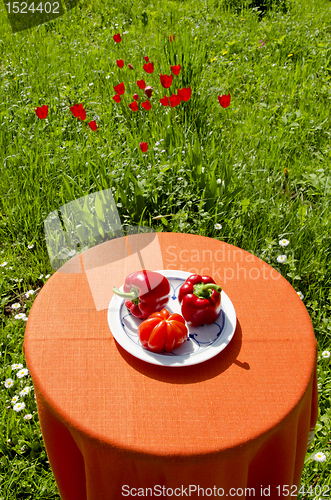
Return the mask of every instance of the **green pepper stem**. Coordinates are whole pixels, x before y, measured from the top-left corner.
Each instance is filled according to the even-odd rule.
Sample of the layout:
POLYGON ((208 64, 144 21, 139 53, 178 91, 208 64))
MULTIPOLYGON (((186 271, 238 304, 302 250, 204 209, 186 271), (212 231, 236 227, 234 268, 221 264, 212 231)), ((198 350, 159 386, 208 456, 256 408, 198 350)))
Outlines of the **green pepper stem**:
POLYGON ((194 295, 195 295, 200 298, 210 298, 212 290, 216 290, 216 292, 221 293, 222 289, 221 286, 213 283, 199 283, 194 285, 194 292, 193 290, 194 295))
POLYGON ((113 292, 120 297, 124 298, 128 300, 132 300, 138 297, 139 295, 139 290, 133 287, 131 288, 130 292, 123 292, 118 289, 119 288, 113 287, 113 292))

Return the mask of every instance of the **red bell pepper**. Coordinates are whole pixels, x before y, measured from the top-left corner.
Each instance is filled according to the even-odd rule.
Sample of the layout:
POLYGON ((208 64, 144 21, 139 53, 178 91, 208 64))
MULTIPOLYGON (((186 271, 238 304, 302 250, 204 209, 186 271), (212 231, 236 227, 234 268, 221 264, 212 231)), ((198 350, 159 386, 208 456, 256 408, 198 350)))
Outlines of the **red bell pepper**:
POLYGON ((222 288, 209 276, 192 275, 187 278, 185 282, 180 288, 178 298, 181 305, 181 312, 188 325, 193 326, 200 326, 203 324, 211 324, 215 322, 219 315, 221 310, 221 294, 222 288))
POLYGON ((148 318, 153 312, 161 310, 167 303, 169 299, 170 289, 170 285, 167 278, 156 272, 144 270, 142 270, 130 274, 126 277, 122 292, 118 289, 114 287, 113 290, 117 295, 126 299, 125 304, 127 307, 135 317, 142 319, 148 318))
POLYGON ((186 327, 184 317, 176 313, 172 314, 166 309, 162 309, 160 312, 156 312, 150 315, 150 317, 141 323, 138 328, 138 335, 143 347, 153 352, 169 352, 179 347, 187 340, 188 334, 187 325, 186 327))

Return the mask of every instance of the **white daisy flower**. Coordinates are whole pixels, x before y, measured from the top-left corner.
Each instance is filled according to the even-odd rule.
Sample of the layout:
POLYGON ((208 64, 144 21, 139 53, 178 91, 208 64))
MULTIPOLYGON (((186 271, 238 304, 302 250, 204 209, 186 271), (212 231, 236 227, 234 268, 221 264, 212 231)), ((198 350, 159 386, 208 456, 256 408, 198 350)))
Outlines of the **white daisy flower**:
POLYGON ((13 408, 14 411, 18 412, 24 409, 25 407, 25 403, 23 402, 19 402, 21 403, 16 403, 13 408))
POLYGON ((50 276, 50 274, 47 274, 45 277, 47 280, 50 276))
POLYGON ((222 229, 222 225, 220 223, 216 223, 214 226, 214 228, 218 230, 222 229))
POLYGON ((75 255, 76 253, 76 252, 74 249, 72 250, 68 253, 68 257, 69 255, 70 257, 75 255))
POLYGON ((23 377, 28 375, 29 373, 28 369, 26 368, 24 368, 20 370, 17 373, 17 377, 19 378, 23 378, 23 377))
POLYGON ((2 262, 0 265, 1 267, 5 267, 8 263, 9 262, 2 262))
POLYGON ((19 395, 23 397, 29 394, 29 393, 31 389, 28 385, 27 387, 25 387, 21 392, 20 390, 19 395))
POLYGON ((21 307, 21 304, 17 303, 13 304, 12 303, 12 308, 16 310, 17 309, 21 307))
POLYGON ((14 381, 10 378, 8 380, 7 378, 4 384, 6 388, 10 388, 14 385, 14 381))
POLYGON ((283 239, 279 241, 279 245, 283 247, 284 247, 288 246, 289 242, 289 240, 285 239, 283 239))
POLYGON ((328 351, 323 351, 322 353, 322 357, 325 358, 329 358, 330 356, 330 352, 328 351))
POLYGON ((25 313, 20 313, 14 316, 16 317, 13 318, 18 319, 24 319, 26 317, 25 313))
POLYGON ((25 420, 29 420, 33 418, 33 415, 31 414, 27 414, 23 417, 25 420))
POLYGON ((34 294, 34 290, 29 290, 29 291, 25 293, 26 298, 28 298, 34 294))
POLYGON ((11 366, 12 370, 16 370, 24 368, 22 367, 24 366, 20 363, 16 363, 12 365, 11 366))
POLYGON ((285 255, 280 255, 277 257, 277 261, 280 263, 285 263, 287 259, 287 256, 285 255))
POLYGON ((44 276, 45 275, 41 274, 38 279, 42 279, 44 276))
POLYGON ((19 397, 18 396, 14 396, 11 401, 11 403, 17 403, 19 399, 19 397))
POLYGON ((326 461, 326 455, 322 452, 317 452, 313 457, 313 459, 319 462, 323 462, 326 461))
POLYGON ((32 245, 28 245, 28 249, 30 249, 34 248, 34 244, 30 244, 32 245))
POLYGON ((217 179, 216 183, 217 181, 217 184, 222 184, 222 179, 217 179))
POLYGON ((300 299, 303 300, 304 298, 304 296, 301 291, 298 291, 297 293, 300 299))
POLYGON ((25 316, 21 319, 24 321, 28 321, 28 317, 26 316, 25 316))

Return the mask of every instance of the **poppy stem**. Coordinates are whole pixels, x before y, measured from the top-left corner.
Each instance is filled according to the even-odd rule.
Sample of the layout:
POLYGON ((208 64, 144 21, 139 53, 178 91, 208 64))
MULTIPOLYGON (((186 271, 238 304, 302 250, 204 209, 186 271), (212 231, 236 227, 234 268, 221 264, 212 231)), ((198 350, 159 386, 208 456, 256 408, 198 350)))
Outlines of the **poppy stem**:
POLYGON ((50 139, 54 149, 54 153, 56 151, 56 147, 52 136, 50 133, 49 128, 48 129, 49 123, 46 127, 48 135, 49 135, 50 139))
POLYGON ((188 102, 191 115, 192 119, 194 123, 197 135, 198 135, 198 131, 197 128, 193 115, 191 108, 190 103, 188 102))
POLYGON ((227 118, 230 132, 231 142, 231 154, 233 150, 233 141, 232 126, 231 128, 229 117, 227 108, 226 107, 227 118))

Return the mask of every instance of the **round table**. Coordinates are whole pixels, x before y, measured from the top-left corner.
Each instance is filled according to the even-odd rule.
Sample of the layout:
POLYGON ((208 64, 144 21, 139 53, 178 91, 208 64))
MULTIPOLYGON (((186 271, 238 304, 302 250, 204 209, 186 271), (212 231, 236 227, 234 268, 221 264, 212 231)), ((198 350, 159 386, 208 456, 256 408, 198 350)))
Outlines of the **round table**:
POLYGON ((218 240, 189 234, 155 233, 153 242, 141 251, 133 248, 139 235, 132 236, 128 256, 108 258, 124 241, 128 249, 127 236, 95 247, 73 258, 70 270, 64 266, 49 279, 35 300, 26 327, 24 349, 27 364, 34 384, 42 433, 50 463, 62 500, 114 500, 134 496, 162 498, 188 497, 192 498, 230 496, 234 498, 279 498, 287 486, 294 497, 300 482, 308 440, 316 424, 318 408, 316 373, 317 344, 310 318, 304 305, 291 285, 274 269, 250 253, 218 240), (192 366, 172 367, 149 364, 129 354, 114 340, 107 321, 107 309, 113 286, 121 286, 128 271, 142 260, 150 270, 175 269, 213 277, 231 299, 237 315, 237 325, 233 338, 224 350, 208 361, 192 366))

